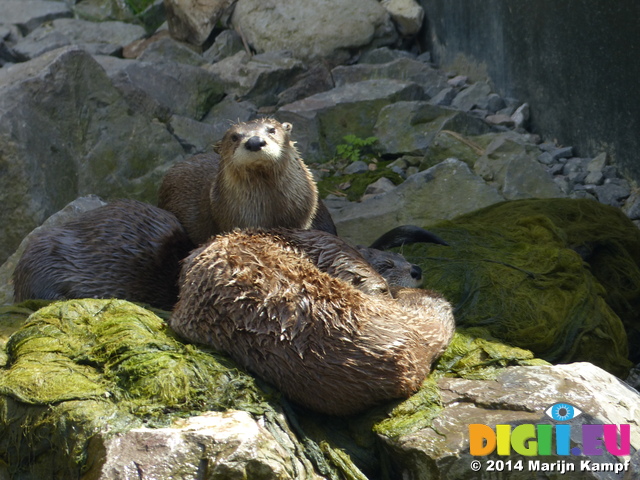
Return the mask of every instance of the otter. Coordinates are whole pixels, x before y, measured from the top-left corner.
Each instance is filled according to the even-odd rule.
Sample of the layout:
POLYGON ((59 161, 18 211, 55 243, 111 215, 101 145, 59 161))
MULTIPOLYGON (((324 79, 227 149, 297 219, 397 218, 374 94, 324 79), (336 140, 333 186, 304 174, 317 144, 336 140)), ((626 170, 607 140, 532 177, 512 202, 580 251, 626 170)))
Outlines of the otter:
MULTIPOLYGON (((197 155, 175 165, 166 173, 159 190, 159 207, 174 213, 185 228, 194 244, 202 244, 215 234, 231 231, 235 228, 262 227, 266 228, 283 227, 307 229, 311 227, 318 210, 318 191, 311 173, 299 155, 291 138, 292 125, 269 118, 262 118, 233 125, 216 145, 213 153, 197 155)), ((326 222, 326 207, 321 208, 319 221, 326 222)))
POLYGON ((27 299, 118 298, 147 304, 166 310, 171 309, 177 300, 180 262, 195 246, 189 239, 185 230, 173 214, 142 202, 131 200, 119 200, 105 206, 83 213, 79 217, 60 226, 46 230, 31 238, 13 273, 14 297, 17 303, 27 299))
POLYGON ((180 295, 169 322, 174 331, 189 341, 209 345, 228 354, 243 367, 276 386, 293 401, 315 411, 332 415, 351 415, 383 402, 407 397, 417 391, 434 362, 443 352, 451 340, 455 326, 451 305, 437 293, 419 289, 395 288, 392 297, 384 279, 341 239, 325 232, 289 229, 259 230, 235 230, 213 238, 210 243, 195 250, 184 260, 180 280, 180 295), (343 269, 345 257, 349 263, 359 262, 359 272, 350 280, 350 267, 343 269), (364 293, 357 285, 372 290, 373 294, 364 293))

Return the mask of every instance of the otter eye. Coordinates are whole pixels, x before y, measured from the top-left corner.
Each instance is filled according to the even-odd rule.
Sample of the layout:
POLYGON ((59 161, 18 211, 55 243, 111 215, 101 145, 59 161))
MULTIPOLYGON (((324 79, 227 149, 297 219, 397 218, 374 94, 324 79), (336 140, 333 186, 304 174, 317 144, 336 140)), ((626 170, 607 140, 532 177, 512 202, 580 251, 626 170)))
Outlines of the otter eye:
POLYGON ((230 138, 232 142, 238 142, 240 140, 240 136, 236 133, 233 133, 230 138))
POLYGON ((267 130, 269 134, 275 134, 276 132, 276 128, 274 127, 268 127, 267 130))

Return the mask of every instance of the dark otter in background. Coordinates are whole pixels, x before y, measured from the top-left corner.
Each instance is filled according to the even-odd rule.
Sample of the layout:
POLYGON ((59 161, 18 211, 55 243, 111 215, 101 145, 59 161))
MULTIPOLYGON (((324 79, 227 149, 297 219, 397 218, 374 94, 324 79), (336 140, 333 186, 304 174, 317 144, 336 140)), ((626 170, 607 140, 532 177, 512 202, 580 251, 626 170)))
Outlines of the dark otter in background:
POLYGON ((452 338, 455 323, 450 304, 438 295, 421 289, 395 289, 395 300, 380 286, 386 283, 362 258, 354 255, 349 246, 337 237, 324 232, 279 229, 270 231, 237 231, 216 237, 208 244, 194 251, 184 262, 180 282, 180 297, 170 320, 171 327, 180 335, 192 341, 207 344, 227 353, 241 365, 273 384, 291 399, 313 410, 334 415, 354 414, 370 406, 393 399, 408 397, 420 387, 432 364, 442 353, 452 338), (370 295, 353 286, 361 281, 349 281, 350 270, 356 261, 366 276, 365 289, 379 290, 379 294, 370 295), (345 250, 351 252, 345 257, 340 256, 345 250))
POLYGON ((27 299, 116 298, 149 304, 157 308, 171 309, 177 300, 180 262, 195 246, 189 239, 184 229, 172 213, 135 200, 121 200, 84 213, 76 219, 59 226, 44 231, 30 240, 13 274, 15 302, 19 302, 27 299))
POLYGON ((192 241, 197 244, 203 244, 213 235, 239 228, 262 227, 267 228, 282 227, 307 229, 311 227, 318 208, 318 192, 311 173, 299 155, 290 136, 292 126, 288 123, 280 123, 268 117, 232 126, 216 146, 216 153, 198 155, 175 165, 166 173, 159 190, 159 206, 175 214, 187 231, 192 241))

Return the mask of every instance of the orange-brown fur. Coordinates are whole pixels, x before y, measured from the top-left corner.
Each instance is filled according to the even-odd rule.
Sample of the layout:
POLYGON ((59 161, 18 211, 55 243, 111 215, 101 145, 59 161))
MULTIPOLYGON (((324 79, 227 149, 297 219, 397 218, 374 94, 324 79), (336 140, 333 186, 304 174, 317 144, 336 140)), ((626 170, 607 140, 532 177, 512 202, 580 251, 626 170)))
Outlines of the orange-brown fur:
POLYGON ((292 125, 265 118, 237 124, 231 127, 217 145, 215 153, 198 155, 171 168, 164 178, 159 191, 159 206, 175 214, 185 227, 194 244, 202 244, 213 235, 239 228, 262 227, 266 228, 283 227, 306 229, 310 227, 317 210, 318 200, 317 187, 310 172, 299 155, 290 136, 292 125))
POLYGON ((276 386, 291 399, 311 409, 327 414, 344 415, 356 413, 370 406, 393 399, 407 397, 418 389, 434 362, 446 348, 453 334, 454 321, 450 304, 433 292, 415 289, 396 289, 394 300, 383 287, 386 283, 359 255, 338 238, 325 232, 279 229, 271 231, 237 231, 216 237, 208 244, 193 252, 182 265, 180 297, 169 323, 177 333, 191 341, 207 344, 227 353, 243 366, 276 386), (340 269, 343 251, 348 251, 348 264, 361 263, 359 272, 352 278, 348 268, 340 269), (364 284, 355 277, 367 278, 364 284))

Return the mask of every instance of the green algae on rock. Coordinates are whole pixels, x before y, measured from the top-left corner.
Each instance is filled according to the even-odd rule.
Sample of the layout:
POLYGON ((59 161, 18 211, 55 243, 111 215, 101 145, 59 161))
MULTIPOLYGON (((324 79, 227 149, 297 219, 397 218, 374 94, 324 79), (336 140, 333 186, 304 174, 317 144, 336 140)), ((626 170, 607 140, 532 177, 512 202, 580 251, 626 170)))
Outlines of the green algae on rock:
POLYGON ((553 363, 589 361, 618 376, 626 376, 631 363, 628 359, 627 330, 633 346, 637 344, 639 326, 637 319, 640 283, 632 281, 640 276, 640 231, 617 209, 589 200, 547 199, 529 199, 498 204, 426 228, 447 241, 451 246, 419 244, 404 247, 403 252, 408 259, 422 267, 427 287, 442 292, 456 307, 456 318, 459 326, 486 328, 492 336, 512 345, 532 350, 535 355, 553 363))

